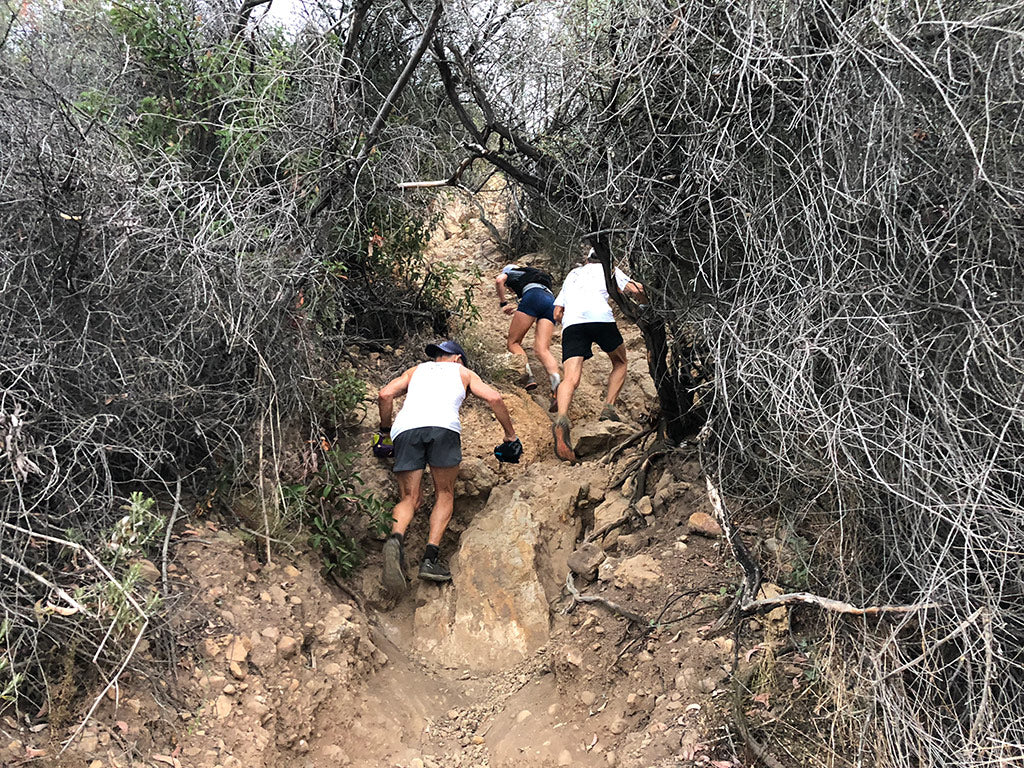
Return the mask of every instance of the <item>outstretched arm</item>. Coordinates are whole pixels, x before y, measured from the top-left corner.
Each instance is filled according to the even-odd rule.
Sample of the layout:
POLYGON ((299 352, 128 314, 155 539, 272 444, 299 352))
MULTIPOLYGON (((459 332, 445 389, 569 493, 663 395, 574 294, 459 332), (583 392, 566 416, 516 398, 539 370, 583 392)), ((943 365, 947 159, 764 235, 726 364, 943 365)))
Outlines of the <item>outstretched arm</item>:
POLYGON ((508 304, 506 289, 506 285, 508 277, 507 273, 501 273, 495 280, 495 286, 500 305, 506 314, 514 314, 515 308, 508 304))
POLYGON ((564 297, 565 293, 566 285, 570 283, 574 278, 574 274, 570 273, 558 294, 554 300, 553 317, 555 324, 560 324, 564 315, 564 307, 565 301, 564 297))
POLYGON ((406 393, 413 373, 417 368, 413 366, 398 377, 392 380, 379 390, 378 397, 378 404, 380 419, 380 431, 384 432, 390 430, 393 418, 394 398, 406 393))
POLYGON ((509 441, 517 439, 510 415, 500 393, 492 387, 483 382, 479 375, 467 369, 463 369, 464 375, 468 375, 468 381, 464 380, 472 393, 486 402, 493 412, 504 431, 504 440, 509 441))

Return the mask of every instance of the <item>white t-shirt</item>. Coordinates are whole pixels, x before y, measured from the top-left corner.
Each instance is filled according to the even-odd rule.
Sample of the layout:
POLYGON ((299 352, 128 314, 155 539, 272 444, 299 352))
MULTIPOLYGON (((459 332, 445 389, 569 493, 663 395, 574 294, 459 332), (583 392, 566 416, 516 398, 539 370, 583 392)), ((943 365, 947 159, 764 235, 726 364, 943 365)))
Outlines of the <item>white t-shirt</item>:
MULTIPOLYGON (((589 263, 572 270, 566 277, 560 292, 554 301, 554 305, 564 307, 562 323, 563 328, 582 323, 601 322, 614 322, 614 317, 608 301, 609 295, 606 287, 603 266, 599 263, 589 263)), ((623 290, 631 279, 619 269, 615 268, 613 274, 619 289, 623 290)))

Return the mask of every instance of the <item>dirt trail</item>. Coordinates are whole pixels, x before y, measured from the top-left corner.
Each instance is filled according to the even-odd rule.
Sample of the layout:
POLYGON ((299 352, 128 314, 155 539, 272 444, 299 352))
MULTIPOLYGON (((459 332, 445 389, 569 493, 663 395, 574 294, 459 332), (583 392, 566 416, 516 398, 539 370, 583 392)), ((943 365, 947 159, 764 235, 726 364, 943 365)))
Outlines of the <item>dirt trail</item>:
MULTIPOLYGON (((396 603, 379 587, 380 553, 372 554, 344 591, 322 581, 316 563, 302 555, 261 564, 251 547, 212 523, 189 530, 180 542, 171 573, 192 604, 180 606, 174 636, 179 657, 176 691, 165 680, 129 680, 56 764, 102 766, 392 768, 693 765, 729 751, 722 683, 734 654, 731 640, 705 640, 698 631, 720 611, 732 575, 722 564, 719 540, 689 531, 688 516, 706 505, 694 462, 679 450, 657 465, 630 513, 634 478, 619 484, 640 447, 609 461, 604 448, 634 433, 654 401, 638 332, 623 324, 631 370, 619 404, 627 425, 596 423, 610 366, 601 354, 588 363, 573 407, 574 435, 590 441, 589 456, 577 467, 556 461, 551 450, 549 400, 499 381, 526 452, 520 466, 498 466, 491 452, 502 434, 486 406, 468 401, 464 414, 464 467, 457 490, 456 514, 441 550, 451 561, 453 584, 417 583, 396 603), (630 621, 600 603, 573 605, 564 588, 570 562, 590 558, 591 564, 574 563, 576 587, 644 617, 630 621), (586 534, 625 516, 628 521, 574 555, 586 534)), ((485 229, 465 208, 454 206, 432 242, 432 257, 459 265, 474 285, 481 316, 469 339, 493 371, 510 364, 503 352, 508 318, 498 311, 492 280, 501 264, 485 229)), ((362 374, 375 385, 418 359, 417 350, 395 350, 393 357, 371 355, 362 374)), ((394 496, 394 481, 387 468, 365 457, 358 466, 365 480, 394 496)), ((413 563, 423 550, 430 495, 406 537, 413 563)), ((362 446, 377 424, 372 407, 355 440, 362 446)), ((718 766, 739 765, 719 758, 718 766)))

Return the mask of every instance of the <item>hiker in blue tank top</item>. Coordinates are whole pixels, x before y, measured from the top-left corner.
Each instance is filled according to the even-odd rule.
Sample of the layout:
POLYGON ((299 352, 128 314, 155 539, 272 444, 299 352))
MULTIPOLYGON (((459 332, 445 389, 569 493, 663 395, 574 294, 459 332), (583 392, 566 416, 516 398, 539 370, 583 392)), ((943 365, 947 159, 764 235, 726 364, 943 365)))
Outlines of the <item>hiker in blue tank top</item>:
POLYGON ((536 321, 534 350, 549 377, 549 383, 553 399, 560 383, 559 368, 550 348, 554 326, 553 309, 552 276, 545 271, 532 267, 509 264, 504 267, 495 282, 499 305, 506 314, 512 317, 507 337, 507 348, 509 352, 523 358, 525 369, 524 384, 527 391, 532 391, 538 386, 522 343, 526 333, 536 321), (514 292, 519 299, 517 307, 508 302, 507 290, 514 292))
POLYGON ((378 396, 380 431, 373 437, 373 454, 381 458, 395 456, 394 468, 401 498, 394 508, 392 533, 384 545, 383 583, 390 592, 400 595, 407 587, 404 558, 404 534, 416 511, 422 503, 422 480, 425 469, 429 465, 435 490, 435 503, 430 516, 428 543, 418 574, 421 579, 438 582, 451 581, 451 573, 438 556, 441 539, 453 514, 455 482, 462 459, 459 410, 468 392, 487 402, 504 431, 504 441, 493 451, 499 461, 518 463, 523 450, 501 395, 467 367, 466 353, 456 341, 426 345, 425 353, 432 360, 412 367, 383 387, 378 396), (397 416, 393 418, 395 398, 403 394, 407 396, 397 416))

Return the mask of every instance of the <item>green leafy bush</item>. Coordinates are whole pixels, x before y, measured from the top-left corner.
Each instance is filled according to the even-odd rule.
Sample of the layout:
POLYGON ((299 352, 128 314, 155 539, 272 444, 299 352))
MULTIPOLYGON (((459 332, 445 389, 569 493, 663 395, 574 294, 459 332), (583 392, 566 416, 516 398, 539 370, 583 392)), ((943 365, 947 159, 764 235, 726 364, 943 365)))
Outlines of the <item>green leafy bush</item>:
POLYGON ((362 560, 364 553, 361 543, 368 535, 378 539, 391 529, 391 507, 366 487, 361 477, 352 467, 357 454, 335 448, 327 452, 326 463, 311 483, 290 485, 283 488, 282 496, 299 518, 308 525, 310 545, 320 554, 325 573, 334 573, 346 577, 362 560))
POLYGON ((336 424, 344 423, 357 413, 367 393, 367 384, 357 376, 354 370, 349 367, 335 371, 328 382, 323 382, 316 392, 318 411, 325 417, 336 424))

